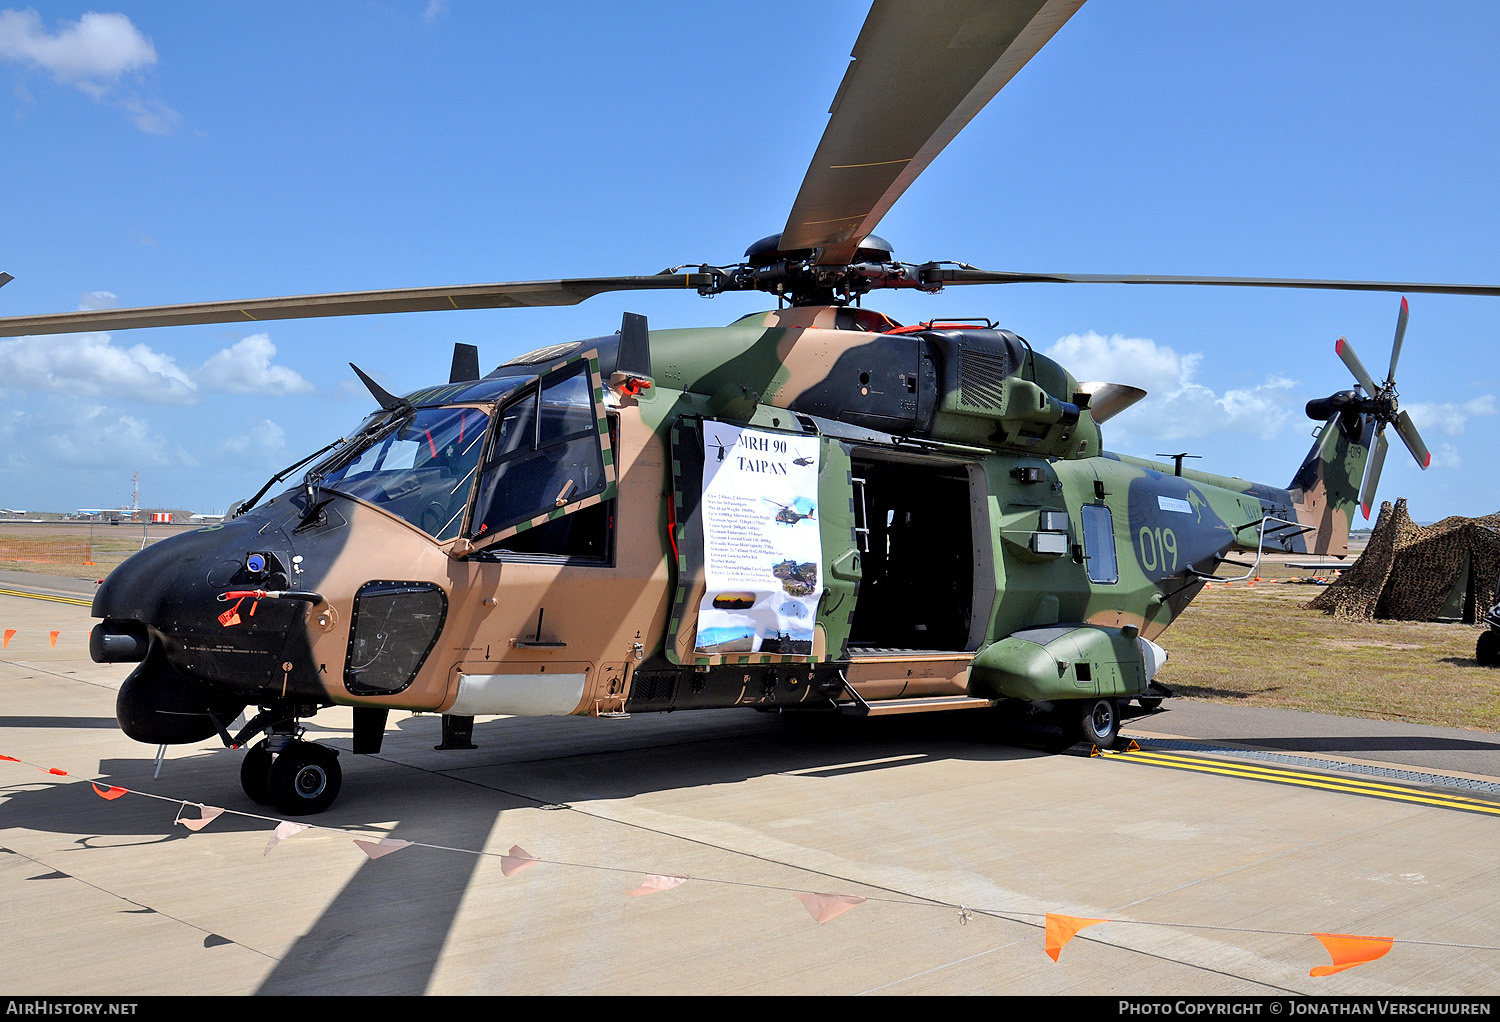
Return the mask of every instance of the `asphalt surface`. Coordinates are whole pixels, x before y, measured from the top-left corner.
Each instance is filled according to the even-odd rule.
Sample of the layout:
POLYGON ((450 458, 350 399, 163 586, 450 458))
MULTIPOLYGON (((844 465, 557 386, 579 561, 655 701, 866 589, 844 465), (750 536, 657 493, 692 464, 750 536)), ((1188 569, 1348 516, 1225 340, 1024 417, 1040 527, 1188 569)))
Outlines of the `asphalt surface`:
POLYGON ((472 752, 438 752, 439 718, 394 715, 378 756, 352 756, 349 711, 329 710, 310 721, 308 737, 343 751, 344 789, 333 808, 275 845, 276 810, 250 804, 237 780, 243 753, 206 744, 168 749, 158 777, 154 749, 130 741, 114 726, 112 701, 129 667, 87 660, 88 608, 65 602, 0 594, 0 628, 15 632, 0 658, 0 756, 0 842, 0 879, 8 952, 0 958, 0 990, 12 995, 485 994, 882 994, 1491 996, 1500 991, 1500 871, 1493 856, 1500 825, 1500 735, 1184 701, 1126 723, 1141 750, 1105 756, 1044 751, 1045 737, 973 711, 861 720, 791 718, 734 710, 629 717, 480 720, 472 752), (1330 959, 1314 932, 1385 936, 1395 943, 1384 957, 1328 977, 1308 975, 1330 959), (1098 919, 1051 959, 1043 948, 1047 913, 1098 919), (865 899, 819 924, 799 894, 865 899), (690 879, 652 894, 631 896, 649 874, 690 879), (198 818, 201 805, 227 810, 197 833, 173 821, 198 818), (376 860, 353 841, 413 841, 376 860))

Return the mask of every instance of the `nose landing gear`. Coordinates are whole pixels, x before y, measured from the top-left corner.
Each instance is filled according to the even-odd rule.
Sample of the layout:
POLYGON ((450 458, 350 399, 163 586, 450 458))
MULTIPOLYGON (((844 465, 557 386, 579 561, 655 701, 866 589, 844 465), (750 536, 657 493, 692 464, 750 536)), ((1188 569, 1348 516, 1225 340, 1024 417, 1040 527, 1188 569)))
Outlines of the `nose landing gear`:
POLYGON ((241 740, 259 731, 267 732, 266 738, 248 750, 241 766, 241 785, 247 796, 258 805, 269 804, 288 816, 316 814, 326 810, 338 796, 342 779, 337 750, 301 739, 294 714, 264 709, 241 733, 241 740))

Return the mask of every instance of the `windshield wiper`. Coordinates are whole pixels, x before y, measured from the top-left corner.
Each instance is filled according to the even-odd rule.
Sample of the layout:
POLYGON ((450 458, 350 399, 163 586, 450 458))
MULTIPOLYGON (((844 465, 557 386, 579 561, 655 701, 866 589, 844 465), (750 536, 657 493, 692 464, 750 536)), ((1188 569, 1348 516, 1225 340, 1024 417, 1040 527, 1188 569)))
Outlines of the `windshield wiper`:
POLYGON ((345 443, 346 439, 341 437, 310 455, 301 459, 279 472, 270 479, 248 500, 236 503, 225 517, 234 518, 253 508, 271 487, 284 479, 298 468, 341 444, 345 443))

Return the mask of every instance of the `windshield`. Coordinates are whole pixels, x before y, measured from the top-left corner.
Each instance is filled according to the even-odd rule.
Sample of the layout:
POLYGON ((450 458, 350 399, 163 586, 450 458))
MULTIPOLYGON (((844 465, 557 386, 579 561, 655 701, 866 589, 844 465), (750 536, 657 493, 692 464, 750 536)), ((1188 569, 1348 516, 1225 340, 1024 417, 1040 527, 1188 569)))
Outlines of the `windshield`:
POLYGON ((364 500, 414 525, 441 541, 457 537, 489 421, 488 412, 474 407, 417 409, 359 439, 308 475, 317 486, 364 500))

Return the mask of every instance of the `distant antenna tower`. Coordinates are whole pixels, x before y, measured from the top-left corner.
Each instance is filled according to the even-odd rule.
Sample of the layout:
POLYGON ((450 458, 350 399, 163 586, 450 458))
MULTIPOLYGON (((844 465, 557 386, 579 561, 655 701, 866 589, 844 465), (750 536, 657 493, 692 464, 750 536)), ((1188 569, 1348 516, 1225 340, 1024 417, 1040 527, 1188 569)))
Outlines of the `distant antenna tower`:
POLYGON ((139 511, 139 470, 136 470, 133 475, 132 511, 139 511))

